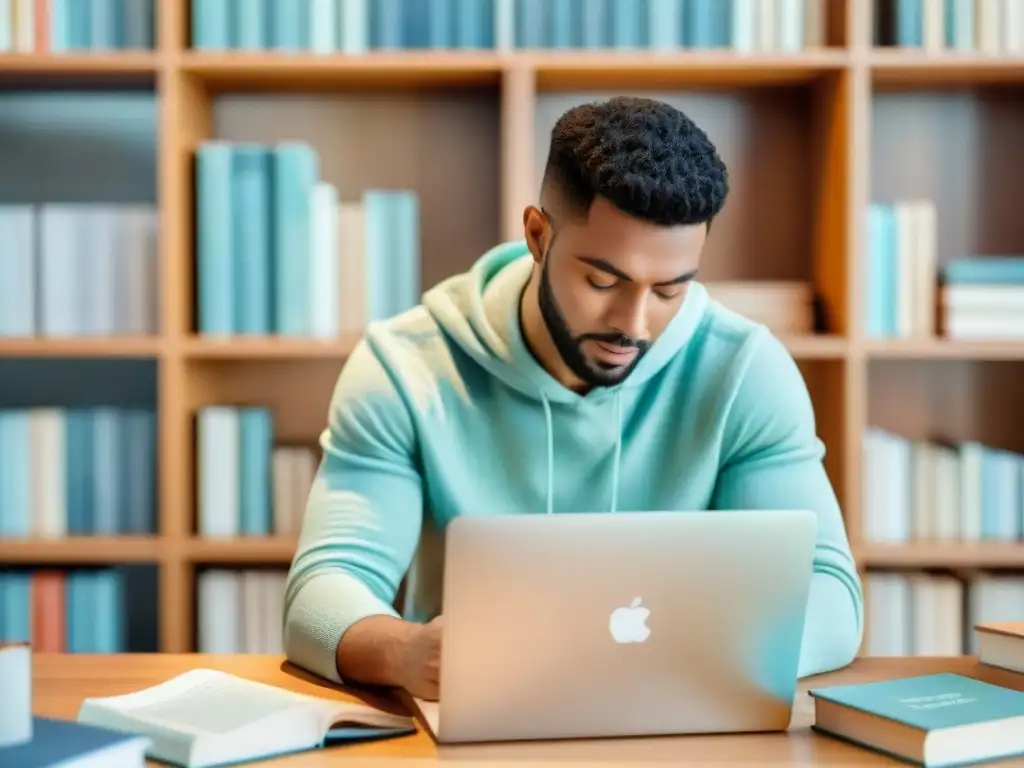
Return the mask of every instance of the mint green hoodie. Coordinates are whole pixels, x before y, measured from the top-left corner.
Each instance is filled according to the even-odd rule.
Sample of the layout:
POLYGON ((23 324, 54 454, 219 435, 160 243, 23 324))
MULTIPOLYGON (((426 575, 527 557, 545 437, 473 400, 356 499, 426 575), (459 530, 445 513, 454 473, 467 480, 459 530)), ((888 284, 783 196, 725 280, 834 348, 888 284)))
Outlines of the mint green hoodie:
POLYGON ((681 310, 623 383, 580 395, 559 384, 524 347, 517 304, 534 265, 524 244, 511 242, 487 252, 468 272, 448 279, 425 294, 421 305, 391 320, 371 325, 339 376, 321 441, 324 457, 312 489, 285 596, 284 645, 291 662, 338 683, 335 650, 345 630, 363 617, 382 613, 424 622, 439 613, 444 524, 462 514, 518 514, 758 508, 810 508, 819 514, 819 532, 800 667, 801 676, 845 666, 855 657, 862 636, 862 591, 839 508, 822 463, 824 447, 816 435, 812 407, 803 378, 787 350, 769 331, 713 302, 702 285, 693 282, 681 310), (400 602, 395 598, 404 577, 407 582, 400 602))

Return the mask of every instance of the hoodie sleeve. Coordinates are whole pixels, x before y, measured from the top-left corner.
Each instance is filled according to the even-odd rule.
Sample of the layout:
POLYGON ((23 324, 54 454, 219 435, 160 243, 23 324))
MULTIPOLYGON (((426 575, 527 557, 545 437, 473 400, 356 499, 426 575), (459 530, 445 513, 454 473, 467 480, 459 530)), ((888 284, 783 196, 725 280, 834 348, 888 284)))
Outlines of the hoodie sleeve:
POLYGON ((418 543, 422 519, 422 485, 416 465, 414 428, 406 408, 383 368, 364 339, 349 358, 333 391, 328 423, 319 440, 324 454, 309 496, 298 546, 286 582, 283 636, 285 654, 291 662, 329 680, 340 682, 336 661, 336 648, 344 632, 360 619, 373 615, 397 615, 392 603, 418 543))
POLYGON ((718 509, 811 509, 818 515, 818 533, 799 669, 800 677, 841 668, 854 661, 861 643, 863 628, 863 589, 851 551, 841 510, 823 465, 825 447, 816 434, 812 405, 804 379, 786 348, 773 336, 766 333, 756 339, 727 416, 723 446, 723 460, 712 505, 718 509))

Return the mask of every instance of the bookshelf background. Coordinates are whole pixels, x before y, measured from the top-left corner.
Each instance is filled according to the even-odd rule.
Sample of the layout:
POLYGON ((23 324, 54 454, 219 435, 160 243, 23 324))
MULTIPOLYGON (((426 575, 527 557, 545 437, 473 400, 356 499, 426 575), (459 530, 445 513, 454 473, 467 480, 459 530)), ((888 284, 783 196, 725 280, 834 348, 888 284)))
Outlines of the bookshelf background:
POLYGON ((889 459, 945 441, 1024 454, 1024 403, 1016 385, 1024 371, 1024 333, 1012 331, 1024 300, 1008 294, 1006 323, 957 339, 947 335, 936 274, 951 263, 982 265, 985 256, 1024 254, 1024 226, 1019 215, 1024 154, 1024 54, 1010 4, 977 0, 975 37, 938 44, 926 13, 918 37, 899 31, 900 1, 806 0, 824 11, 816 40, 795 46, 737 27, 731 36, 659 43, 660 50, 612 42, 587 49, 508 45, 501 27, 479 45, 404 48, 367 37, 276 41, 269 22, 261 44, 191 46, 193 18, 188 0, 162 0, 152 7, 150 34, 133 40, 60 37, 37 28, 0 40, 0 148, 0 166, 0 204, 149 204, 156 215, 153 332, 0 337, 0 409, 151 407, 155 416, 153 533, 0 536, 0 562, 14 574, 119 569, 129 610, 122 648, 179 652, 233 642, 242 650, 274 647, 250 617, 245 636, 200 642, 203 590, 252 606, 267 604, 297 545, 294 534, 201 537, 197 421, 207 406, 230 405, 270 409, 275 446, 315 447, 336 375, 359 333, 340 330, 328 339, 274 334, 220 338, 198 333, 195 154, 208 141, 252 142, 303 141, 315 147, 323 180, 349 201, 372 187, 413 190, 419 202, 421 288, 461 270, 499 239, 521 237, 521 209, 534 198, 550 124, 571 103, 615 93, 652 94, 681 105, 709 130, 730 163, 735 191, 708 246, 703 278, 724 301, 776 318, 810 388, 827 452, 827 470, 841 500, 858 564, 867 580, 868 626, 863 653, 931 653, 970 648, 965 626, 979 602, 1013 614, 1024 614, 1024 590, 1013 581, 1024 568, 1021 502, 997 532, 979 517, 952 522, 943 533, 908 501, 894 503, 880 493, 915 481, 873 470, 879 455, 864 447, 875 430, 891 435, 889 459), (898 285, 866 270, 883 249, 871 224, 872 206, 914 202, 931 202, 934 225, 924 279, 898 285), (1005 11, 1005 35, 990 36, 985 8, 1005 11), (960 587, 942 592, 927 586, 948 576, 960 587), (910 617, 915 628, 900 635, 889 627, 910 617), (223 573, 238 569, 249 575, 232 583, 223 573), (1006 587, 983 586, 1005 575, 1006 587), (914 324, 930 311, 935 322, 914 324))

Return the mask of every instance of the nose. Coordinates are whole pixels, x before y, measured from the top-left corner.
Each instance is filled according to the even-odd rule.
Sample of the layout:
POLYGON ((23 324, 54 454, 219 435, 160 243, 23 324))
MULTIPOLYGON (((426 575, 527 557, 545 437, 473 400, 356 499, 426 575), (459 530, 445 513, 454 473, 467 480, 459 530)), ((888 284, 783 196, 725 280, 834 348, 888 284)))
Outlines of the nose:
POLYGON ((615 308, 615 312, 610 324, 615 330, 635 340, 647 338, 647 313, 646 302, 642 295, 623 297, 615 308))

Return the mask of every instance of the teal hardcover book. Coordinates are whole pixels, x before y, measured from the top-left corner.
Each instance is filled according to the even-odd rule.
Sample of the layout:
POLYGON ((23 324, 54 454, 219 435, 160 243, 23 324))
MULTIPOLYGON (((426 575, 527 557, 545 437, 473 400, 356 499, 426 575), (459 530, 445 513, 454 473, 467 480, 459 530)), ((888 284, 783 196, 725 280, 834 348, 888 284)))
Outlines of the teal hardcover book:
POLYGON ((1024 754, 1024 693, 955 674, 949 673, 813 689, 809 693, 815 701, 815 730, 928 768, 965 766, 1024 754))

